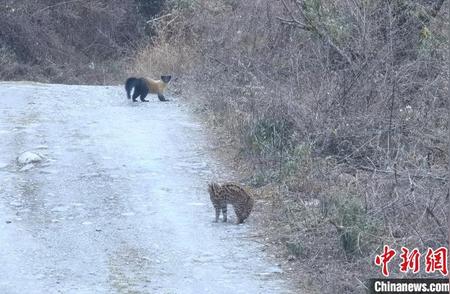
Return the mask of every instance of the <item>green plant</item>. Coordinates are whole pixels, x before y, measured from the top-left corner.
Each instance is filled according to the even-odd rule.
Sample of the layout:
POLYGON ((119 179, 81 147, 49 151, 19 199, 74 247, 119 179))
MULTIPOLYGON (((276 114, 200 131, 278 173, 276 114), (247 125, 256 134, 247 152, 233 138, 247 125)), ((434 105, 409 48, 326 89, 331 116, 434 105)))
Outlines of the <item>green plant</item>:
POLYGON ((367 213, 360 198, 356 195, 350 194, 339 194, 329 202, 328 210, 331 210, 330 217, 331 223, 335 225, 340 236, 341 245, 346 254, 356 255, 362 252, 364 248, 362 248, 361 240, 362 234, 373 233, 376 227, 376 225, 367 213))
POLYGON ((286 245, 288 253, 296 257, 306 256, 305 255, 305 249, 303 245, 299 242, 287 242, 286 245))
POLYGON ((295 176, 301 171, 307 169, 310 165, 312 158, 312 149, 311 145, 306 142, 299 144, 289 150, 288 151, 283 162, 282 173, 284 177, 295 176))
POLYGON ((180 10, 189 11, 187 10, 192 10, 195 2, 192 0, 169 0, 167 4, 167 6, 173 9, 180 10))
POLYGON ((287 121, 282 120, 262 119, 252 124, 250 129, 247 134, 247 144, 250 148, 251 152, 261 155, 271 155, 279 153, 282 150, 286 150, 289 146, 292 129, 287 121))

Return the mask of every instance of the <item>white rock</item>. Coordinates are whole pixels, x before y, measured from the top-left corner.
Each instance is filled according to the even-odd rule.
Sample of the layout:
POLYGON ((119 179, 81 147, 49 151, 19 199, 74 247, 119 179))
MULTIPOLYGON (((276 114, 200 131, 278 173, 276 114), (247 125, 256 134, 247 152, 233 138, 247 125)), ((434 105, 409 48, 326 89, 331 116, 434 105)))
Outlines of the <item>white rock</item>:
POLYGON ((68 207, 61 205, 59 206, 57 206, 51 209, 51 212, 64 212, 68 210, 68 207))
POLYGON ((133 212, 125 212, 120 214, 123 216, 133 216, 136 214, 133 212))
POLYGON ((43 157, 38 154, 35 153, 30 151, 27 151, 23 153, 17 158, 17 162, 22 165, 24 165, 32 163, 41 162, 43 159, 43 157))
POLYGON ((278 274, 283 273, 283 271, 280 267, 274 266, 273 267, 269 267, 267 270, 267 273, 273 273, 278 274))
POLYGON ((10 205, 18 207, 22 205, 23 204, 19 201, 12 201, 11 200, 10 205))
POLYGON ((305 201, 304 203, 306 208, 307 207, 319 207, 320 205, 320 200, 318 199, 313 199, 309 201, 305 201))
POLYGON ((32 163, 28 163, 30 164, 27 164, 18 170, 21 172, 27 171, 32 169, 34 166, 34 164, 32 163))

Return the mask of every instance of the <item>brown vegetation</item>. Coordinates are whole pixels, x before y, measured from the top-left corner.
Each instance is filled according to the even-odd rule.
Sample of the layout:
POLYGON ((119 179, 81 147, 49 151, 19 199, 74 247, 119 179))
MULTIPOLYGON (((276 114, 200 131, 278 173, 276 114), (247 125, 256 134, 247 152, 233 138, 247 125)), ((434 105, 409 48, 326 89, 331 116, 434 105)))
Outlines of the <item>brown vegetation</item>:
POLYGON ((138 12, 135 4, 131 1, 107 1, 103 0, 91 1, 64 1, 44 0, 40 1, 12 0, 8 0, 0 2, 0 80, 27 80, 78 83, 105 83, 116 79, 121 73, 123 58, 131 54, 132 50, 138 48, 144 32, 137 24, 143 19, 138 12))
MULTIPOLYGON (((445 50, 448 45, 448 0, 410 0, 389 1, 369 0, 279 0, 238 1, 234 0, 167 0, 165 13, 159 14, 163 1, 105 1, 5 0, 0 3, 0 80, 28 79, 42 81, 78 83, 102 83, 125 79, 126 72, 154 77, 164 74, 174 75, 173 86, 187 99, 194 102, 217 131, 227 135, 236 151, 235 158, 247 176, 245 181, 259 191, 259 209, 265 201, 271 204, 265 214, 255 211, 263 223, 276 224, 271 241, 278 244, 293 266, 300 269, 303 287, 329 293, 363 292, 367 279, 380 274, 373 264, 374 255, 379 253, 382 245, 416 247, 422 249, 447 245, 448 173, 448 99, 448 63, 445 50)), ((391 272, 396 276, 402 276, 395 265, 391 272)))
MULTIPOLYGON (((319 278, 314 283, 327 293, 363 292, 367 278, 379 276, 379 270, 373 265, 374 255, 379 253, 382 245, 428 248, 447 244, 447 210, 448 206, 447 173, 448 153, 447 149, 448 79, 446 49, 448 42, 446 34, 448 1, 407 0, 397 1, 290 0, 270 1, 201 0, 197 1, 180 0, 172 2, 172 9, 152 23, 159 36, 152 45, 140 52, 133 70, 148 73, 170 72, 179 77, 175 84, 189 100, 194 99, 213 125, 230 136, 237 151, 237 160, 246 163, 250 183, 274 204, 272 212, 262 221, 277 222, 277 233, 273 236, 285 249, 285 253, 300 261, 297 266, 319 278)), ((394 276, 402 276, 395 265, 394 276)))

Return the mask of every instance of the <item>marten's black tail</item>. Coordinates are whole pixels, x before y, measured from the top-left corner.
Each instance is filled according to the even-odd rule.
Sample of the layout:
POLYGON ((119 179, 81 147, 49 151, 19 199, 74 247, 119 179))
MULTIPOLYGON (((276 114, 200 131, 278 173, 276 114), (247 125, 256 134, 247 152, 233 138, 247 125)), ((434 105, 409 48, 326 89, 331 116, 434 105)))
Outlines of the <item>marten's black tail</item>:
POLYGON ((125 87, 127 94, 128 99, 132 98, 131 97, 131 91, 135 86, 138 79, 133 77, 131 77, 127 79, 125 83, 125 87))

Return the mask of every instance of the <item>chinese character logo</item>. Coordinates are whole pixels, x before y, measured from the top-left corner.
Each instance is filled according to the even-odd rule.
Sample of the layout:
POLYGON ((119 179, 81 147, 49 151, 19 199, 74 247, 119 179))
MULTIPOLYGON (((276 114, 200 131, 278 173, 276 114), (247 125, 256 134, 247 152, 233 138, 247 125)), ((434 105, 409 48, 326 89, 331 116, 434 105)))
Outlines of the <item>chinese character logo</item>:
MULTIPOLYGON (((444 247, 441 247, 435 250, 428 248, 424 257, 425 265, 425 273, 431 273, 440 272, 444 276, 448 276, 447 262, 448 254, 447 256, 448 249, 444 247)), ((410 250, 405 247, 401 247, 400 262, 399 268, 401 273, 407 273, 410 271, 413 273, 419 273, 421 268, 422 254, 417 248, 410 250)), ((381 267, 382 274, 387 278, 389 275, 389 264, 397 254, 395 250, 390 248, 388 245, 384 245, 382 254, 375 256, 375 265, 381 267)))
POLYGON ((375 258, 375 264, 382 267, 382 272, 385 277, 388 277, 389 275, 388 265, 391 260, 393 259, 396 254, 395 250, 391 249, 390 248, 388 245, 384 245, 383 253, 381 255, 377 255, 375 258))
POLYGON ((436 271, 440 271, 442 275, 446 276, 448 275, 447 266, 447 248, 443 247, 441 247, 435 250, 428 248, 428 249, 425 256, 426 272, 429 273, 433 273, 436 271))
POLYGON ((410 270, 414 273, 418 273, 420 270, 420 260, 421 254, 417 248, 416 248, 411 251, 407 248, 403 247, 401 249, 402 253, 401 253, 400 257, 402 261, 400 264, 400 271, 406 273, 410 270))

